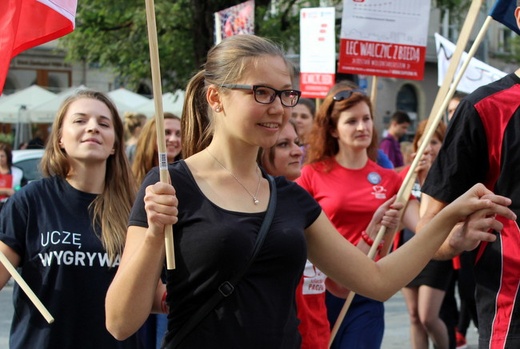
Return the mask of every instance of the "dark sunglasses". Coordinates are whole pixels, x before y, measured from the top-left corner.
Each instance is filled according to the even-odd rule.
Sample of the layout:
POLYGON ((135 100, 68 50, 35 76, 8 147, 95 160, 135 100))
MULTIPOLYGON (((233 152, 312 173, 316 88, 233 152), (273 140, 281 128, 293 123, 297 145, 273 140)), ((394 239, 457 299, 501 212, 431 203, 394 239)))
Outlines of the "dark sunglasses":
POLYGON ((353 89, 351 90, 343 90, 337 93, 333 96, 333 100, 336 101, 341 101, 349 98, 355 93, 360 93, 365 96, 365 92, 363 90, 359 89, 353 89))

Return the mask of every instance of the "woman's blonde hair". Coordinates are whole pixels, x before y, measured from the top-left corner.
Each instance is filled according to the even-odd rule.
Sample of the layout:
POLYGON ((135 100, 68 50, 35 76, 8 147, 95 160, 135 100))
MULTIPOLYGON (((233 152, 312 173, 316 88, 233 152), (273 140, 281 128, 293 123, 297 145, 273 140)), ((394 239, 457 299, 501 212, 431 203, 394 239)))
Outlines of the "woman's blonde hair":
MULTIPOLYGON (((153 117, 145 124, 137 141, 135 155, 132 165, 132 171, 136 181, 140 186, 146 175, 154 166, 158 166, 158 156, 156 124, 156 117, 153 117)), ((164 119, 173 119, 182 120, 178 116, 172 113, 166 112, 164 114, 164 119)), ((178 155, 175 160, 180 159, 180 155, 178 155)))
POLYGON ((125 112, 124 115, 124 129, 125 139, 126 139, 134 135, 138 127, 142 127, 146 121, 147 119, 146 115, 139 113, 129 112, 125 112))
POLYGON ((225 84, 238 82, 247 70, 254 69, 255 63, 260 57, 271 56, 281 57, 285 62, 292 80, 294 74, 294 70, 291 64, 285 57, 281 48, 267 39, 252 35, 241 34, 227 38, 209 50, 204 68, 197 73, 189 82, 186 89, 181 125, 183 157, 186 158, 206 148, 212 140, 213 128, 208 104, 206 100, 206 90, 209 85, 221 86, 225 84))
POLYGON ((125 243, 127 225, 130 212, 135 197, 136 187, 124 149, 123 135, 124 135, 123 123, 113 102, 103 93, 90 90, 80 90, 63 102, 54 121, 52 129, 41 163, 41 169, 44 177, 57 176, 65 179, 71 169, 67 155, 60 145, 60 141, 62 133, 63 122, 68 109, 73 102, 83 98, 97 100, 105 104, 111 112, 115 133, 114 154, 110 155, 107 160, 104 187, 103 192, 89 205, 89 211, 92 217, 93 229, 100 238, 105 249, 111 261, 114 261, 117 255, 121 254, 125 243))

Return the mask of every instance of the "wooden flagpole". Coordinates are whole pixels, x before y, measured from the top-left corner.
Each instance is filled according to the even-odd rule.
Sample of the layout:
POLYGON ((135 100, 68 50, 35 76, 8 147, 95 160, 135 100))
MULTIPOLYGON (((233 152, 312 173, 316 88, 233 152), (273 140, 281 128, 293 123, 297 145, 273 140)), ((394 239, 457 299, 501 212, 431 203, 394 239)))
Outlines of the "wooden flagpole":
MULTIPOLYGON (((160 181, 164 183, 169 183, 169 179, 167 155, 165 139, 164 122, 164 118, 162 102, 162 94, 161 77, 159 61, 159 55, 156 24, 154 0, 145 0, 146 6, 146 12, 149 42, 150 57, 152 77, 153 93, 155 108, 156 126, 160 176, 160 181)), ((172 226, 165 226, 165 246, 167 266, 169 270, 175 269, 173 230, 172 226)))
MULTIPOLYGON (((396 202, 401 202, 406 206, 412 188, 417 176, 415 170, 424 152, 436 130, 450 99, 456 91, 456 87, 463 75, 465 70, 471 59, 470 53, 474 55, 489 25, 489 16, 481 30, 464 64, 459 71, 457 78, 453 80, 458 66, 483 2, 483 0, 473 0, 464 24, 457 42, 456 49, 453 55, 442 85, 438 92, 429 117, 425 133, 421 144, 399 191, 396 198, 396 202)), ((330 348, 355 294, 352 290, 348 296, 332 329, 329 344, 330 348)), ((373 259, 377 252, 377 248, 382 240, 386 232, 386 227, 382 226, 379 231, 369 252, 368 257, 373 259)))
POLYGON ((378 77, 374 75, 372 79, 372 82, 370 95, 370 99, 372 106, 372 110, 376 110, 377 92, 378 77))
POLYGON ((54 322, 54 319, 50 313, 25 281, 17 271, 2 251, 0 251, 0 260, 1 262, 13 278, 18 284, 48 323, 50 324, 54 322))

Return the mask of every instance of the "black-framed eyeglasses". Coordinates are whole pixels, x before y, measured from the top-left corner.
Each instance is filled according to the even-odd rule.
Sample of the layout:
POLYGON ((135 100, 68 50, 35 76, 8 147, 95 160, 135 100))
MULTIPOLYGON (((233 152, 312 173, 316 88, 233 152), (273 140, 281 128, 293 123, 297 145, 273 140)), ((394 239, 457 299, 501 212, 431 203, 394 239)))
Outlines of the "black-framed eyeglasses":
POLYGON ((351 90, 344 90, 340 91, 333 96, 333 100, 336 101, 341 101, 349 98, 355 93, 360 93, 365 96, 365 92, 363 90, 359 89, 353 89, 351 90))
POLYGON ((261 104, 272 104, 278 95, 283 106, 288 107, 292 107, 296 106, 299 100, 301 95, 301 91, 292 89, 288 90, 278 90, 267 86, 257 85, 229 84, 224 84, 220 86, 222 87, 230 89, 248 90, 253 91, 253 94, 255 101, 261 104))

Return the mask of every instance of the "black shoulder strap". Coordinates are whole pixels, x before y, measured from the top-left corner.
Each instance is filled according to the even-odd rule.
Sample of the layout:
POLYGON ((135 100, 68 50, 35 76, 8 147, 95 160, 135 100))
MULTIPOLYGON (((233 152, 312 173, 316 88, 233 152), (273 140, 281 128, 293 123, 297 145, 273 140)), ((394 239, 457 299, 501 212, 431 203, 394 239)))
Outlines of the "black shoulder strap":
POLYGON ((189 333, 225 298, 231 295, 234 291, 235 287, 249 268, 255 259, 262 246, 272 221, 276 209, 277 195, 276 185, 272 176, 267 175, 270 186, 270 198, 265 217, 260 228, 253 250, 252 254, 247 264, 231 279, 222 283, 218 288, 218 291, 194 314, 190 318, 173 337, 172 339, 165 343, 163 342, 163 349, 175 349, 189 333))

